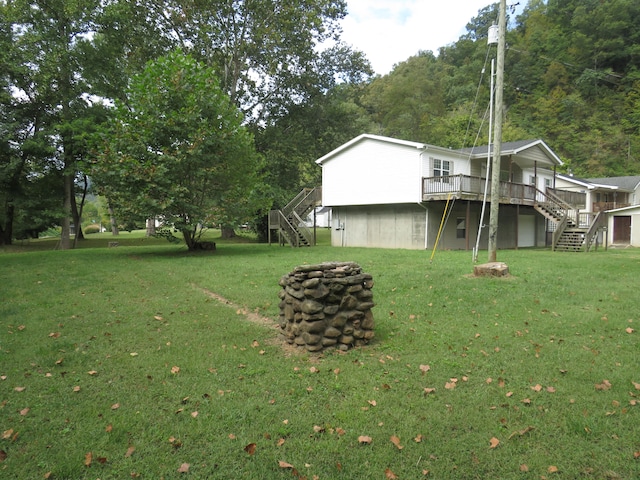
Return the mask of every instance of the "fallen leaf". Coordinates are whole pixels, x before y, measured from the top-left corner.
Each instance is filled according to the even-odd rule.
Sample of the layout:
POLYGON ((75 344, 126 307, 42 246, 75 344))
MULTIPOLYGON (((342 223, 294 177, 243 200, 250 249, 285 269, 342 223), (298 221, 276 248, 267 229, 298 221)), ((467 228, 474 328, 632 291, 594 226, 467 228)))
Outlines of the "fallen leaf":
POLYGON ((388 467, 385 471, 385 478, 389 480, 397 480, 399 477, 392 472, 388 467))
POLYGON ((251 345, 253 347, 251 348, 256 348, 260 345, 257 340, 254 340, 251 345))
POLYGON ((559 470, 557 466, 553 466, 553 465, 548 467, 548 473, 557 473, 559 470))
POLYGON ((120 404, 118 403, 116 403, 111 406, 112 411, 113 410, 116 410, 120 408, 120 404))
POLYGON ((337 375, 340 373, 340 369, 338 368, 337 368, 333 370, 333 372, 336 376, 337 375))
POLYGON ((162 321, 163 319, 164 318, 158 315, 155 315, 154 318, 155 320, 162 321))
POLYGON ((25 416, 29 413, 30 409, 30 408, 26 407, 28 408, 21 409, 19 413, 21 416, 25 416))
POLYGON ((632 382, 636 390, 640 390, 640 383, 632 382))
POLYGON ((13 429, 9 429, 9 430, 4 431, 1 438, 4 440, 8 439, 12 436, 14 431, 13 429))
POLYGON ((400 443, 400 438, 394 435, 390 437, 390 441, 395 445, 398 450, 402 450, 403 448, 403 447, 400 443))
POLYGON ((490 448, 493 449, 495 449, 499 444, 500 442, 496 437, 492 437, 490 441, 490 448))
POLYGON ((4 450, 0 450, 0 463, 1 463, 7 458, 7 454, 4 450))
POLYGON ((135 446, 129 446, 125 454, 125 458, 127 458, 131 457, 131 456, 135 450, 135 446))
POLYGON ((74 386, 73 388, 73 392, 77 392, 76 393, 80 391, 81 389, 81 387, 79 386, 74 386))
POLYGON ((294 468, 293 465, 290 464, 286 462, 280 460, 278 463, 279 467, 284 469, 289 468, 293 469, 294 468))
POLYGON ((347 433, 346 432, 345 430, 339 427, 336 428, 336 434, 337 432, 338 436, 342 436, 347 433))
POLYGON ((422 390, 424 390, 424 394, 427 395, 434 393, 435 393, 436 389, 434 388, 430 388, 426 387, 422 390))
POLYGON ((422 374, 423 375, 429 371, 430 371, 430 366, 428 365, 420 365, 419 367, 422 374))
POLYGON ((52 473, 51 471, 47 472, 43 475, 43 477, 45 480, 50 478, 52 473))
POLYGON ((377 402, 374 400, 369 400, 368 402, 370 405, 375 407, 376 405, 377 407, 377 402))
POLYGON ((417 443, 423 442, 421 441, 424 439, 423 435, 420 434, 418 435, 414 438, 414 441, 417 443))
POLYGON ((372 443, 372 438, 368 436, 359 436, 358 438, 358 442, 361 444, 367 444, 367 445, 372 443))
POLYGON ((132 352, 131 351, 130 356, 134 357, 138 356, 138 353, 136 352, 132 352))
POLYGON ((229 439, 234 440, 236 440, 237 436, 236 438, 236 435, 232 434, 230 434, 228 435, 229 439))
POLYGON ((633 328, 629 327, 624 330, 629 334, 631 334, 635 332, 635 330, 633 328))
POLYGON ((555 393, 556 391, 556 389, 554 387, 550 386, 549 385, 546 389, 547 392, 550 393, 555 393))
POLYGON ((111 424, 109 424, 105 429, 106 432, 109 433, 111 432, 113 428, 111 424))
POLYGON ((180 367, 176 366, 173 366, 171 369, 171 373, 174 374, 176 374, 180 372, 180 367))
POLYGON ((26 390, 26 387, 16 387, 13 389, 17 392, 22 392, 26 390))
POLYGON ((186 463, 183 463, 179 468, 177 471, 179 472, 177 473, 187 473, 189 472, 190 464, 186 463))
POLYGON ((316 368, 316 367, 312 367, 309 369, 310 373, 319 373, 319 369, 316 368))
POLYGON ((540 384, 536 384, 535 386, 530 387, 533 391, 538 392, 540 392, 542 390, 542 386, 540 384))
POLYGON ((192 418, 196 418, 198 416, 198 412, 196 411, 195 411, 191 413, 192 418))
POLYGON ((636 451, 638 452, 634 452, 634 459, 639 459, 640 457, 640 451, 636 451))
POLYGON ((529 470, 528 466, 525 464, 521 464, 520 467, 520 471, 523 472, 528 472, 529 470))
POLYGON ((612 385, 608 380, 604 379, 601 384, 596 384, 595 387, 596 390, 605 391, 611 389, 612 385))
POLYGON ((5 379, 6 381, 7 377, 6 375, 2 375, 1 377, 0 375, 0 380, 4 381, 5 379))
POLYGON ((53 332, 48 335, 51 338, 59 338, 61 334, 58 332, 53 332))
POLYGON ((313 428, 314 432, 317 433, 321 433, 325 431, 325 428, 321 426, 315 425, 313 428))
POLYGON ((283 445, 284 445, 285 441, 285 439, 284 438, 280 438, 277 442, 276 446, 277 445, 279 447, 283 445))
POLYGON ((93 457, 92 452, 88 452, 85 456, 84 464, 86 467, 90 467, 92 462, 93 457))
POLYGON ((97 371, 93 370, 92 370, 88 372, 89 375, 94 376, 98 373, 97 371))
POLYGON ((446 382, 445 385, 445 389, 451 390, 455 389, 456 385, 456 383, 454 382, 446 382))
POLYGON ((244 447, 244 451, 249 455, 254 455, 256 450, 257 445, 254 443, 250 443, 244 447))

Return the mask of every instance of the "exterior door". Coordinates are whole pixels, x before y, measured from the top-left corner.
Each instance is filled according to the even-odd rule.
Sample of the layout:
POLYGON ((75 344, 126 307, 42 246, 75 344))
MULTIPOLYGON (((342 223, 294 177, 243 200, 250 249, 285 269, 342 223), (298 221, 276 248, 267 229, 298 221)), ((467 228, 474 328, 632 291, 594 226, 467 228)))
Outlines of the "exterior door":
POLYGON ((614 243, 630 243, 631 237, 631 216, 614 216, 614 225, 613 239, 614 243))

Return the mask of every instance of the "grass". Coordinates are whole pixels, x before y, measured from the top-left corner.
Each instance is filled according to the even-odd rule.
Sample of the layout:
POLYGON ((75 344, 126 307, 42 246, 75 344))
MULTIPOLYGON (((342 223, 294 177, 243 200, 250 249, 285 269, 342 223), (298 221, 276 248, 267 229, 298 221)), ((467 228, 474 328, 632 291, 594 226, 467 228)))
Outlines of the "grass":
POLYGON ((0 452, 0 478, 104 479, 135 478, 388 478, 483 479, 488 478, 631 479, 640 477, 640 389, 639 301, 640 251, 616 250, 574 255, 538 250, 500 251, 497 256, 511 268, 511 279, 473 279, 470 252, 438 252, 430 264, 430 252, 368 249, 338 249, 323 245, 307 249, 218 241, 218 252, 187 253, 183 247, 123 234, 118 248, 103 248, 111 237, 93 237, 75 251, 52 251, 55 241, 36 242, 0 253, 0 452), (278 279, 299 264, 334 260, 358 262, 374 279, 376 338, 371 345, 342 354, 330 350, 320 357, 284 348, 275 326, 278 313, 278 279), (236 304, 273 321, 252 322, 236 304), (231 304, 219 303, 202 290, 224 296, 231 304), (371 437, 371 444, 359 442, 360 435, 371 437), (390 441, 398 436, 401 450, 390 441), (295 468, 281 468, 280 460, 295 468), (188 473, 177 472, 186 463, 188 473))

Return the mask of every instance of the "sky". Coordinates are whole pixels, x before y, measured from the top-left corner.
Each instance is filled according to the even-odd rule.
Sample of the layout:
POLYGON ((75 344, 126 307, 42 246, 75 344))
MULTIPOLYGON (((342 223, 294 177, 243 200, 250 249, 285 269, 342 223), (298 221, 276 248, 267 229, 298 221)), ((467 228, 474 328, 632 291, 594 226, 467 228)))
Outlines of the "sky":
POLYGON ((474 17, 478 15, 478 11, 488 5, 492 4, 495 0, 347 0, 348 15, 342 22, 343 31, 342 40, 355 49, 364 52, 371 63, 375 73, 382 75, 389 73, 394 65, 403 61, 423 50, 432 50, 437 56, 439 48, 454 42, 466 32, 466 24, 474 17))

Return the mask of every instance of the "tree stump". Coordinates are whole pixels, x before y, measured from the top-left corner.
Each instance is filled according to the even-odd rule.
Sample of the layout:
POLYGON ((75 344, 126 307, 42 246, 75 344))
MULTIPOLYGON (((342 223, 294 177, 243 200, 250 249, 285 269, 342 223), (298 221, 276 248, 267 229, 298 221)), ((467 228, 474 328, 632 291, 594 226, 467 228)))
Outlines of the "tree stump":
POLYGON ((488 263, 474 266, 474 276, 480 276, 504 277, 509 275, 509 268, 505 263, 501 262, 492 262, 488 263))

